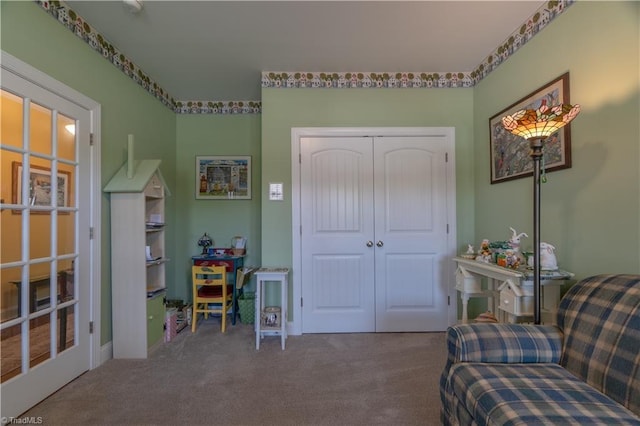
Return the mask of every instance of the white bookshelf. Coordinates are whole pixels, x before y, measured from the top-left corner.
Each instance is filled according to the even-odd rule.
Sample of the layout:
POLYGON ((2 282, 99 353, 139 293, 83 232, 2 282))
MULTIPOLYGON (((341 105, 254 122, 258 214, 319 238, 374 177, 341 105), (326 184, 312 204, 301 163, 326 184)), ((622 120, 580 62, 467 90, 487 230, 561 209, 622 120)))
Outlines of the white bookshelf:
POLYGON ((159 169, 160 160, 144 160, 136 162, 132 176, 127 176, 126 164, 105 187, 105 192, 111 193, 111 259, 113 350, 113 358, 146 358, 150 349, 162 341, 164 321, 164 299, 166 287, 165 265, 168 261, 165 250, 165 197, 168 191, 159 169))

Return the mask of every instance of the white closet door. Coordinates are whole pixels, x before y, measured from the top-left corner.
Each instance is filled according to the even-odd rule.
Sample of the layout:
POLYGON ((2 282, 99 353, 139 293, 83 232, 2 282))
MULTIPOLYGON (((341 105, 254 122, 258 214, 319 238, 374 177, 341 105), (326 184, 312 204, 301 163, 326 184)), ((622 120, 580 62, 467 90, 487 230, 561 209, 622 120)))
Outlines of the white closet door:
POLYGON ((447 139, 442 136, 427 137, 388 137, 376 138, 374 142, 375 242, 376 332, 406 331, 441 331, 447 328, 447 258, 447 210, 446 157, 447 139))
POLYGON ((300 139, 301 162, 300 166, 301 234, 302 333, 339 332, 444 331, 448 324, 448 298, 447 259, 452 256, 447 227, 449 199, 455 194, 447 180, 446 154, 452 142, 449 135, 435 136, 329 137, 304 137, 300 139))
POLYGON ((301 178, 302 228, 303 332, 308 333, 335 332, 371 332, 375 330, 374 292, 373 198, 373 181, 372 138, 348 138, 302 138, 301 143, 301 178))

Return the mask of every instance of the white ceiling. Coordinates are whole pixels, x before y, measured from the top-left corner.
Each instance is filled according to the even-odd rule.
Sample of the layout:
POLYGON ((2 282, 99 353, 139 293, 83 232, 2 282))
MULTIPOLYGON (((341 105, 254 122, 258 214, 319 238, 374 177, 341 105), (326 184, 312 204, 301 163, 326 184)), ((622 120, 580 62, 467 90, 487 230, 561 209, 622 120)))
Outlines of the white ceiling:
POLYGON ((262 71, 347 72, 471 72, 547 1, 227 1, 155 1, 145 0, 141 12, 134 14, 120 1, 68 1, 64 2, 106 39, 131 60, 176 100, 260 100, 262 71))

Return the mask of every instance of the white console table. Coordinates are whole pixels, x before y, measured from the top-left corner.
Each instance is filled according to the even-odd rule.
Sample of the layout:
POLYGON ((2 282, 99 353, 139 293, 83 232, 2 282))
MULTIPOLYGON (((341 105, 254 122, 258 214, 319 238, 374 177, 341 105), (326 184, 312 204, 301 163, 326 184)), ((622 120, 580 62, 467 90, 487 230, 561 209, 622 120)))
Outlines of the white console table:
MULTIPOLYGON (((492 263, 479 262, 471 259, 457 257, 453 259, 457 264, 456 277, 456 290, 460 291, 462 302, 462 322, 468 322, 468 302, 470 298, 480 297, 487 298, 488 308, 502 322, 516 322, 521 319, 533 317, 533 271, 525 267, 516 270, 502 267, 492 263), (482 280, 486 279, 487 285, 483 287, 482 280)), ((555 315, 560 299, 560 288, 565 280, 571 279, 575 274, 560 270, 541 272, 541 310, 546 323, 555 323, 555 315)))

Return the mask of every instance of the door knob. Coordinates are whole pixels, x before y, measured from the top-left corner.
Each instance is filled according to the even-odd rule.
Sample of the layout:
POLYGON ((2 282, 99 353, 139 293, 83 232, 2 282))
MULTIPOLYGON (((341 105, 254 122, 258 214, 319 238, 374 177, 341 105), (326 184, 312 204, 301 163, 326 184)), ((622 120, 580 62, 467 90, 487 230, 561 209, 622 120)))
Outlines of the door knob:
POLYGON ((377 247, 381 247, 385 244, 380 240, 376 243, 377 247))
POLYGON ((372 247, 373 245, 373 240, 372 242, 371 240, 367 242, 366 245, 368 247, 372 247))

